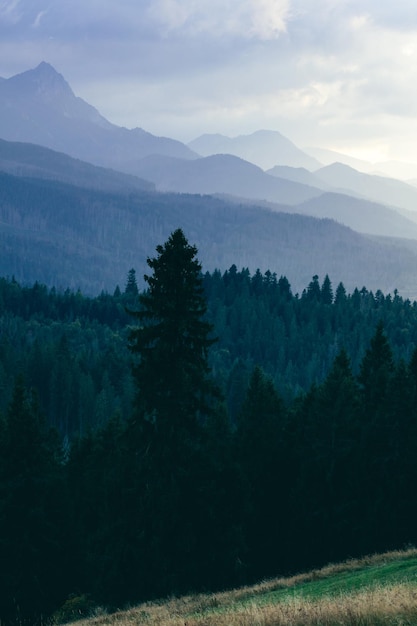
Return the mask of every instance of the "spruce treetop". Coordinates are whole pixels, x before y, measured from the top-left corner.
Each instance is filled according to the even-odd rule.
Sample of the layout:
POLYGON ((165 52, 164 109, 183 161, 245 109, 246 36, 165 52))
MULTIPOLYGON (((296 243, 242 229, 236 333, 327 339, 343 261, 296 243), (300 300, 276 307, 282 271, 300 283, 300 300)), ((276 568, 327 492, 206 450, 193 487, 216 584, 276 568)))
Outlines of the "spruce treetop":
POLYGON ((153 270, 152 274, 143 276, 149 288, 139 296, 140 308, 135 314, 141 325, 132 331, 130 337, 130 349, 138 358, 134 371, 137 385, 137 407, 145 420, 160 424, 170 424, 171 429, 188 421, 189 425, 197 421, 198 416, 208 411, 209 397, 213 392, 214 386, 209 376, 208 351, 214 340, 211 336, 212 326, 205 318, 207 308, 203 290, 201 265, 196 257, 197 248, 189 244, 181 229, 173 232, 164 245, 157 245, 157 257, 147 259, 148 266, 153 270))

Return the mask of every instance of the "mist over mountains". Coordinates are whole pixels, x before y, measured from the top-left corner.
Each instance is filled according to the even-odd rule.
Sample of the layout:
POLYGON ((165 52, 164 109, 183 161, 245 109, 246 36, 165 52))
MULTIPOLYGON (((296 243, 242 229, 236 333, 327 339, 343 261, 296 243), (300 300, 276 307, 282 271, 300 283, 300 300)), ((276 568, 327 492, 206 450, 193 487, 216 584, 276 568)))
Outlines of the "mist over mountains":
POLYGON ((110 167, 124 171, 135 160, 149 154, 157 153, 186 159, 195 157, 191 150, 179 141, 167 138, 159 138, 139 128, 130 130, 116 126, 107 121, 95 108, 76 96, 66 81, 50 64, 43 62, 38 67, 0 82, 0 137, 10 141, 22 141, 38 144, 105 167, 110 167))
POLYGON ((112 292, 116 285, 124 286, 128 269, 135 267, 139 279, 146 271, 146 258, 154 253, 155 247, 180 224, 190 240, 197 245, 204 270, 226 269, 235 263, 237 267, 248 267, 252 273, 258 268, 262 271, 270 270, 288 277, 294 292, 302 292, 315 273, 323 278, 327 272, 335 284, 342 281, 349 290, 366 285, 369 289, 391 291, 396 288, 409 297, 416 295, 417 245, 406 248, 398 243, 366 237, 331 220, 273 211, 260 207, 230 203, 215 197, 149 192, 137 192, 129 194, 109 193, 67 185, 59 182, 22 178, 0 174, 0 210, 1 274, 14 277, 20 282, 41 282, 64 289, 68 286, 94 295, 104 290, 112 292))
POLYGON ((365 287, 387 291, 397 289, 410 298, 417 297, 415 278, 417 267, 417 189, 401 181, 359 172, 344 164, 324 166, 276 131, 262 131, 232 139, 217 135, 202 136, 187 146, 173 139, 155 136, 142 129, 129 130, 112 125, 92 106, 76 96, 64 78, 50 65, 43 62, 36 68, 0 82, 0 239, 2 243, 0 275, 14 276, 22 282, 40 280, 51 286, 80 288, 89 293, 112 289, 123 282, 130 267, 136 267, 139 277, 145 269, 146 257, 153 254, 155 246, 179 226, 198 247, 204 269, 228 269, 231 264, 286 275, 296 292, 302 290, 314 274, 329 275, 334 283, 342 281, 348 289, 365 287))
POLYGON ((211 135, 207 134, 199 137, 188 144, 191 149, 202 156, 209 156, 215 154, 231 154, 256 164, 263 169, 271 168, 277 165, 283 165, 295 167, 303 167, 310 170, 319 168, 321 164, 316 158, 312 157, 293 144, 290 140, 277 131, 259 130, 254 133, 231 138, 219 134, 211 135))
POLYGON ((99 166, 95 166, 86 162, 71 157, 63 153, 51 150, 38 145, 19 142, 10 142, 0 139, 0 171, 18 176, 51 180, 55 180, 79 186, 107 191, 116 191, 123 192, 137 190, 152 190, 156 187, 150 182, 137 177, 99 166))

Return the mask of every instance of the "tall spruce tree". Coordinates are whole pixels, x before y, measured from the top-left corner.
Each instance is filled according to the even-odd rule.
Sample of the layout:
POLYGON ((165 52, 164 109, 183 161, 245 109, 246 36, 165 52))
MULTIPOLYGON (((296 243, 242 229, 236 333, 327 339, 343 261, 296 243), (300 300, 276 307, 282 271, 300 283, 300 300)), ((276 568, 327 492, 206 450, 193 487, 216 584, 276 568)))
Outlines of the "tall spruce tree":
POLYGON ((196 258, 197 248, 189 244, 181 229, 176 229, 164 245, 157 246, 157 257, 146 260, 154 274, 143 276, 149 287, 147 291, 140 295, 140 310, 133 314, 141 324, 130 333, 130 350, 139 357, 133 370, 138 390, 136 402, 137 417, 156 427, 158 431, 172 437, 184 430, 191 431, 208 411, 215 388, 209 374, 208 350, 215 340, 211 337, 212 327, 205 318, 206 306, 202 283, 201 266, 196 258))
POLYGON ((202 284, 201 265, 196 258, 197 248, 189 244, 182 231, 174 231, 165 244, 157 247, 157 257, 146 260, 153 273, 144 277, 149 289, 139 297, 140 309, 134 314, 140 324, 130 333, 130 348, 137 359, 133 369, 137 390, 133 416, 128 426, 128 455, 131 465, 128 476, 133 478, 131 503, 127 505, 137 526, 137 569, 144 573, 140 584, 145 595, 175 593, 203 585, 205 562, 209 555, 203 555, 208 501, 212 498, 207 492, 207 481, 202 442, 205 422, 216 402, 217 389, 211 378, 208 360, 208 351, 214 340, 211 336, 213 326, 205 320, 206 305, 202 284))

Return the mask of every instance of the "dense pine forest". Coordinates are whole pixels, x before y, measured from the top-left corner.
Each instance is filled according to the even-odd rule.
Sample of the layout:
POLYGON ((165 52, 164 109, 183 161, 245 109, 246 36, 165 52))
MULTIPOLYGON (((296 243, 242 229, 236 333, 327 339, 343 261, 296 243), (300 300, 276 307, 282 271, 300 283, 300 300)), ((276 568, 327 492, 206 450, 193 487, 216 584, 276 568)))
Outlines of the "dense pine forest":
POLYGON ((231 267, 227 272, 203 273, 196 251, 181 231, 175 231, 148 262, 147 289, 139 292, 134 268, 128 272, 125 285, 96 297, 48 288, 39 283, 26 287, 9 278, 0 278, 0 621, 4 624, 43 624, 51 615, 58 622, 99 605, 112 609, 146 599, 191 591, 219 589, 379 550, 402 547, 417 540, 417 501, 413 493, 417 477, 417 304, 401 297, 359 288, 348 294, 342 283, 334 287, 329 277, 314 276, 301 294, 294 294, 286 277, 231 267))

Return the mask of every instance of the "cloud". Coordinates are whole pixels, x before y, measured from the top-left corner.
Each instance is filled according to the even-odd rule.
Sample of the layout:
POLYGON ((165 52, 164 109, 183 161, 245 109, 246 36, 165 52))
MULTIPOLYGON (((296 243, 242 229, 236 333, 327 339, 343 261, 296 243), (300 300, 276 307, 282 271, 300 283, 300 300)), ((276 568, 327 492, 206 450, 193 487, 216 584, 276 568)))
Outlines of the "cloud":
POLYGON ((17 11, 18 5, 20 4, 20 0, 6 0, 0 3, 0 22, 3 22, 11 24, 16 23, 20 20, 21 15, 19 11, 17 11))
POLYGON ((400 134, 405 133, 410 145, 417 145, 417 116, 412 105, 417 100, 417 13, 414 0, 402 0, 398 3, 386 0, 118 0, 72 0, 68 2, 53 0, 0 0, 0 75, 9 76, 34 66, 42 60, 49 61, 66 77, 77 94, 90 102, 113 122, 128 126, 141 126, 152 132, 188 139, 203 132, 243 133, 266 127, 279 130, 300 144, 321 143, 328 146, 383 139, 384 145, 400 143, 400 134))
POLYGON ((147 12, 150 19, 161 28, 165 36, 173 32, 181 31, 183 35, 192 37, 204 34, 215 38, 229 36, 247 38, 271 39, 275 38, 285 31, 289 10, 289 0, 153 0, 147 12))
POLYGON ((41 23, 42 18, 49 12, 46 9, 45 11, 41 11, 37 14, 35 19, 32 25, 34 29, 35 28, 39 28, 41 23))
POLYGON ((417 19, 416 6, 414 0, 404 0, 394 3, 387 0, 381 0, 378 3, 374 0, 353 0, 352 5, 353 9, 360 12, 365 12, 369 14, 376 26, 404 32, 414 30, 417 25, 417 19))
POLYGON ((252 33, 264 40, 272 39, 280 35, 281 33, 286 32, 287 26, 287 21, 290 15, 290 5, 289 1, 266 0, 252 0, 252 33))

